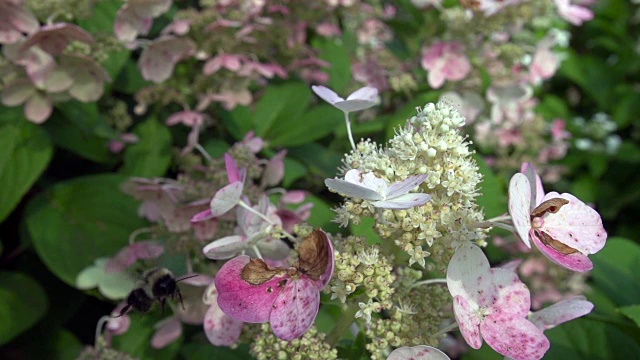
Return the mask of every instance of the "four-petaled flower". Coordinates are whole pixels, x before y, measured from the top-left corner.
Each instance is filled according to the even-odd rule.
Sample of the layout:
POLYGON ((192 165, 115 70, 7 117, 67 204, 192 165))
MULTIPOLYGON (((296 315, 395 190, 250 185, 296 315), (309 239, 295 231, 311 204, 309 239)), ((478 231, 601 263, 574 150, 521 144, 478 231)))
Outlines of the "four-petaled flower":
POLYGON ((522 167, 522 173, 515 174, 510 181, 509 192, 509 211, 517 234, 527 246, 531 247, 530 238, 539 250, 548 258, 559 265, 574 271, 585 272, 591 270, 593 265, 586 255, 596 253, 604 247, 607 236, 600 216, 595 210, 588 206, 571 194, 551 192, 545 195, 540 178, 531 164, 525 163, 522 167))
POLYGON ((465 341, 474 349, 479 349, 484 338, 488 345, 501 354, 517 359, 525 360, 542 358, 551 344, 542 331, 526 318, 530 308, 530 294, 528 288, 521 282, 513 271, 500 268, 490 268, 489 261, 478 246, 468 243, 458 249, 449 263, 447 271, 447 284, 454 301, 455 316, 465 341))
POLYGON ((421 184, 427 179, 428 175, 424 174, 411 176, 402 181, 394 183, 390 185, 383 179, 376 177, 373 172, 364 173, 356 169, 351 169, 345 175, 344 180, 340 179, 326 179, 325 184, 331 190, 350 197, 369 200, 374 207, 388 209, 407 209, 424 204, 432 198, 429 194, 421 193, 410 193, 410 191, 421 184))
POLYGON ((330 104, 346 113, 363 110, 371 107, 375 105, 378 97, 378 89, 371 87, 363 87, 357 90, 348 96, 346 100, 342 98, 332 90, 323 86, 317 86, 313 85, 312 89, 317 95, 330 104))
POLYGON ((227 262, 220 270, 215 279, 215 285, 218 291, 218 305, 223 312, 236 320, 252 323, 270 322, 275 335, 282 340, 291 340, 303 336, 313 324, 318 312, 320 301, 320 292, 330 280, 335 266, 335 257, 332 243, 326 233, 321 229, 317 229, 304 239, 298 247, 298 266, 286 268, 273 268, 260 259, 253 259, 248 256, 239 256, 227 262))

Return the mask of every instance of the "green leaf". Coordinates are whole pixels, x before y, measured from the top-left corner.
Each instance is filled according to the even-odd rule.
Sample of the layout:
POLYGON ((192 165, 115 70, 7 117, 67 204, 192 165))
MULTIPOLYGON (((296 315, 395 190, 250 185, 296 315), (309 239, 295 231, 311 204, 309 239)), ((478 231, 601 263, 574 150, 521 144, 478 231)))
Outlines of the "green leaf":
POLYGON ((321 105, 299 116, 293 114, 281 118, 272 128, 269 132, 269 141, 272 146, 279 146, 283 147, 303 145, 314 141, 330 134, 338 127, 344 124, 343 113, 332 106, 328 105, 321 105))
POLYGON ((571 118, 571 113, 565 101, 559 97, 555 95, 551 94, 546 94, 543 98, 541 102, 536 107, 536 112, 543 116, 543 117, 547 119, 560 118, 567 119, 571 118))
POLYGON ((330 66, 326 71, 329 75, 329 87, 340 95, 346 98, 347 94, 342 94, 346 89, 352 78, 351 69, 351 58, 347 48, 344 43, 343 39, 336 39, 316 38, 314 42, 314 48, 318 50, 319 54, 319 58, 328 62, 330 66))
POLYGON ((297 180, 301 178, 306 174, 307 170, 305 166, 300 162, 290 158, 286 157, 284 160, 285 166, 285 170, 284 177, 282 183, 283 187, 290 188, 293 183, 297 180))
POLYGON ((640 345, 631 337, 615 326, 588 318, 581 318, 561 325, 545 332, 551 343, 550 349, 544 359, 635 359, 640 352, 640 345))
POLYGON ((10 272, 0 272, 0 323, 4 325, 0 327, 0 345, 7 343, 15 337, 35 324, 46 312, 48 305, 46 294, 40 284, 25 274, 10 272))
POLYGON ((631 305, 633 306, 629 306, 621 307, 619 310, 620 312, 635 322, 638 327, 640 327, 640 305, 631 305))
POLYGON ((332 178, 335 176, 338 166, 340 166, 342 156, 338 152, 324 147, 316 143, 310 143, 296 147, 289 148, 289 155, 306 164, 310 171, 317 173, 320 177, 327 178, 332 178))
POLYGON ((132 95, 146 84, 146 80, 142 76, 141 72, 138 68, 136 62, 132 59, 129 58, 123 65, 121 71, 115 76, 113 81, 112 88, 117 91, 130 95, 132 95))
POLYGON ((236 140, 242 139, 247 133, 253 129, 253 121, 254 115, 249 107, 245 106, 238 106, 231 111, 220 111, 220 115, 229 132, 231 133, 236 140))
POLYGON ((619 306, 628 306, 637 304, 640 297, 640 278, 637 273, 637 265, 640 264, 640 246, 634 242, 627 239, 614 237, 608 239, 606 246, 599 252, 591 256, 594 266, 592 273, 594 279, 595 285, 611 298, 619 306))
POLYGON ((249 347, 246 345, 241 345, 234 349, 227 347, 218 347, 208 343, 194 343, 192 342, 182 347, 180 353, 184 359, 195 360, 227 359, 242 360, 250 360, 254 359, 249 353, 249 347))
POLYGON ((124 165, 120 172, 127 175, 143 177, 156 177, 163 176, 166 172, 170 165, 172 156, 171 150, 172 140, 171 134, 168 128, 154 119, 148 119, 148 120, 136 126, 133 132, 139 137, 139 142, 128 146, 124 154, 124 165))
POLYGON ((75 101, 64 102, 56 105, 57 110, 44 125, 45 128, 50 135, 55 145, 70 151, 84 158, 100 163, 116 163, 116 157, 108 150, 108 140, 112 138, 115 134, 111 128, 107 124, 105 119, 100 116, 96 103, 83 103, 75 101))
POLYGON ((0 222, 6 218, 46 168, 51 159, 53 150, 51 142, 48 136, 40 127, 25 120, 15 123, 6 123, 0 126, 0 175, 0 222))
POLYGON ((492 218, 498 216, 507 212, 507 194, 502 182, 492 171, 481 156, 474 155, 474 159, 475 159, 483 176, 483 180, 480 185, 482 195, 477 198, 477 202, 484 210, 486 218, 492 218))
POLYGON ((355 340, 341 340, 337 347, 338 353, 338 358, 342 359, 359 360, 369 359, 370 357, 366 349, 367 339, 365 336, 364 332, 361 331, 358 335, 355 340))
POLYGON ((310 202, 314 204, 313 208, 311 210, 311 215, 308 221, 314 228, 320 227, 327 232, 339 232, 338 224, 332 222, 335 216, 335 214, 327 202, 326 202, 319 197, 311 195, 307 197, 305 203, 310 202))
POLYGON ((68 284, 75 286, 76 275, 86 267, 92 264, 96 258, 112 255, 128 243, 128 237, 132 231, 145 226, 145 222, 137 216, 137 202, 131 197, 121 192, 119 186, 127 178, 115 175, 95 175, 77 178, 57 184, 47 192, 39 195, 30 202, 27 209, 26 220, 27 228, 39 256, 52 272, 68 284))
POLYGON ((362 217, 360 222, 357 226, 352 223, 349 224, 350 231, 354 236, 358 236, 365 237, 369 244, 380 244, 381 242, 379 235, 375 232, 374 228, 375 224, 375 219, 368 217, 362 217))
POLYGON ((612 117, 616 122, 621 130, 632 124, 637 118, 637 114, 640 113, 640 101, 637 99, 640 98, 640 94, 636 91, 631 88, 627 90, 623 96, 616 104, 613 109, 612 117))
POLYGON ((255 113, 253 117, 253 124, 257 135, 269 140, 280 137, 282 132, 290 131, 300 127, 306 128, 307 123, 301 120, 301 116, 311 100, 311 92, 310 88, 307 84, 299 82, 291 82, 285 84, 268 87, 256 107, 255 113), (296 124, 292 130, 282 124, 296 124))
POLYGON ((113 348, 126 353, 134 357, 144 360, 170 360, 175 359, 182 342, 182 337, 168 346, 162 349, 156 349, 151 346, 151 340, 156 330, 155 325, 161 320, 152 314, 141 314, 135 313, 131 315, 131 324, 129 330, 125 333, 113 338, 113 348))

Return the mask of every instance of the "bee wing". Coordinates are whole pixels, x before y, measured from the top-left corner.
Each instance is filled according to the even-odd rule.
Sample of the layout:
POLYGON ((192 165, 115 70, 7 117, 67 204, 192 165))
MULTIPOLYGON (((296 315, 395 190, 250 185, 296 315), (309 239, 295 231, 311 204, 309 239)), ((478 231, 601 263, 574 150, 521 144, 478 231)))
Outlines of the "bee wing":
POLYGON ((304 275, 297 279, 293 279, 286 285, 273 304, 273 308, 269 319, 274 333, 278 338, 288 341, 300 337, 306 333, 313 323, 318 313, 320 301, 320 293, 313 280, 304 275))
POLYGON ((246 281, 242 277, 242 272, 245 266, 250 262, 251 258, 243 255, 235 258, 225 263, 216 276, 215 281, 215 285, 218 292, 218 305, 224 313, 237 320, 252 323, 263 323, 269 321, 269 317, 274 303, 284 287, 283 285, 291 281, 290 277, 284 275, 276 276, 258 285, 253 285, 246 281))

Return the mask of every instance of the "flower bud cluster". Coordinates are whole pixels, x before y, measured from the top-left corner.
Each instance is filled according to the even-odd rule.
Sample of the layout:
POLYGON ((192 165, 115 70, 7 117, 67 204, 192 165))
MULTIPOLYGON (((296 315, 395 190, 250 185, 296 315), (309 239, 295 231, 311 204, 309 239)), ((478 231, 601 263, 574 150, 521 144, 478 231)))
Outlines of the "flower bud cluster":
MULTIPOLYGON (((482 177, 468 147, 470 143, 458 131, 466 121, 454 108, 442 102, 437 104, 428 104, 409 120, 403 128, 399 129, 387 148, 379 148, 374 142, 367 140, 360 142, 356 149, 344 158, 344 170, 356 168, 364 172, 371 172, 390 183, 401 181, 412 175, 428 174, 428 178, 420 187, 423 192, 431 194, 432 199, 424 205, 404 210, 382 210, 382 216, 376 216, 375 230, 383 239, 394 242, 410 256, 409 265, 416 263, 425 266, 425 258, 431 255, 442 271, 450 256, 450 247, 460 241, 485 239, 485 232, 468 225, 483 220, 483 214, 474 200, 479 195, 478 186, 482 177)), ((355 199, 346 201, 338 212, 338 221, 344 224, 349 221, 359 222, 361 216, 371 216, 376 210, 367 202, 355 199)))
POLYGON ((366 347, 371 354, 371 360, 385 359, 389 347, 394 347, 422 345, 427 345, 437 347, 442 337, 430 336, 437 333, 439 324, 446 316, 440 311, 451 299, 445 287, 436 285, 413 288, 399 288, 393 296, 394 305, 389 319, 375 319, 366 331, 366 336, 372 340, 366 347))
POLYGON ((120 352, 116 350, 109 347, 104 337, 100 337, 94 347, 86 347, 78 356, 77 360, 134 360, 135 358, 126 353, 120 352))
POLYGON ((392 271, 393 258, 381 253, 379 245, 368 245, 365 238, 352 236, 335 241, 336 249, 335 272, 330 284, 332 299, 338 299, 344 303, 348 295, 360 288, 369 300, 367 304, 361 303, 361 315, 368 323, 372 312, 379 312, 383 309, 388 309, 392 307, 391 297, 394 292, 392 285, 396 278, 392 271))
POLYGON ((316 327, 312 326, 309 330, 303 337, 289 341, 284 341, 277 338, 273 333, 269 324, 263 324, 260 331, 255 337, 251 347, 251 354, 258 360, 272 360, 279 359, 295 360, 312 359, 326 359, 328 360, 337 359, 337 350, 331 347, 325 341, 326 334, 318 332, 316 327))

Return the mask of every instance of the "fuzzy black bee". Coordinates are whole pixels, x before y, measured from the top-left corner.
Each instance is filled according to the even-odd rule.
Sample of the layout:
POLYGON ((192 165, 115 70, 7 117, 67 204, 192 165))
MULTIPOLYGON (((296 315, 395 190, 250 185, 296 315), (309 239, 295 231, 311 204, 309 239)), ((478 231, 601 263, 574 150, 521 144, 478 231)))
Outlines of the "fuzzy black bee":
POLYGON ((174 301, 177 297, 183 309, 184 309, 183 301, 181 293, 177 285, 178 282, 199 275, 194 275, 177 279, 175 279, 173 273, 169 270, 165 268, 156 268, 146 271, 137 284, 136 288, 131 291, 127 298, 127 305, 121 311, 118 317, 127 313, 131 308, 142 313, 149 311, 155 300, 160 302, 163 313, 167 297, 174 301))

